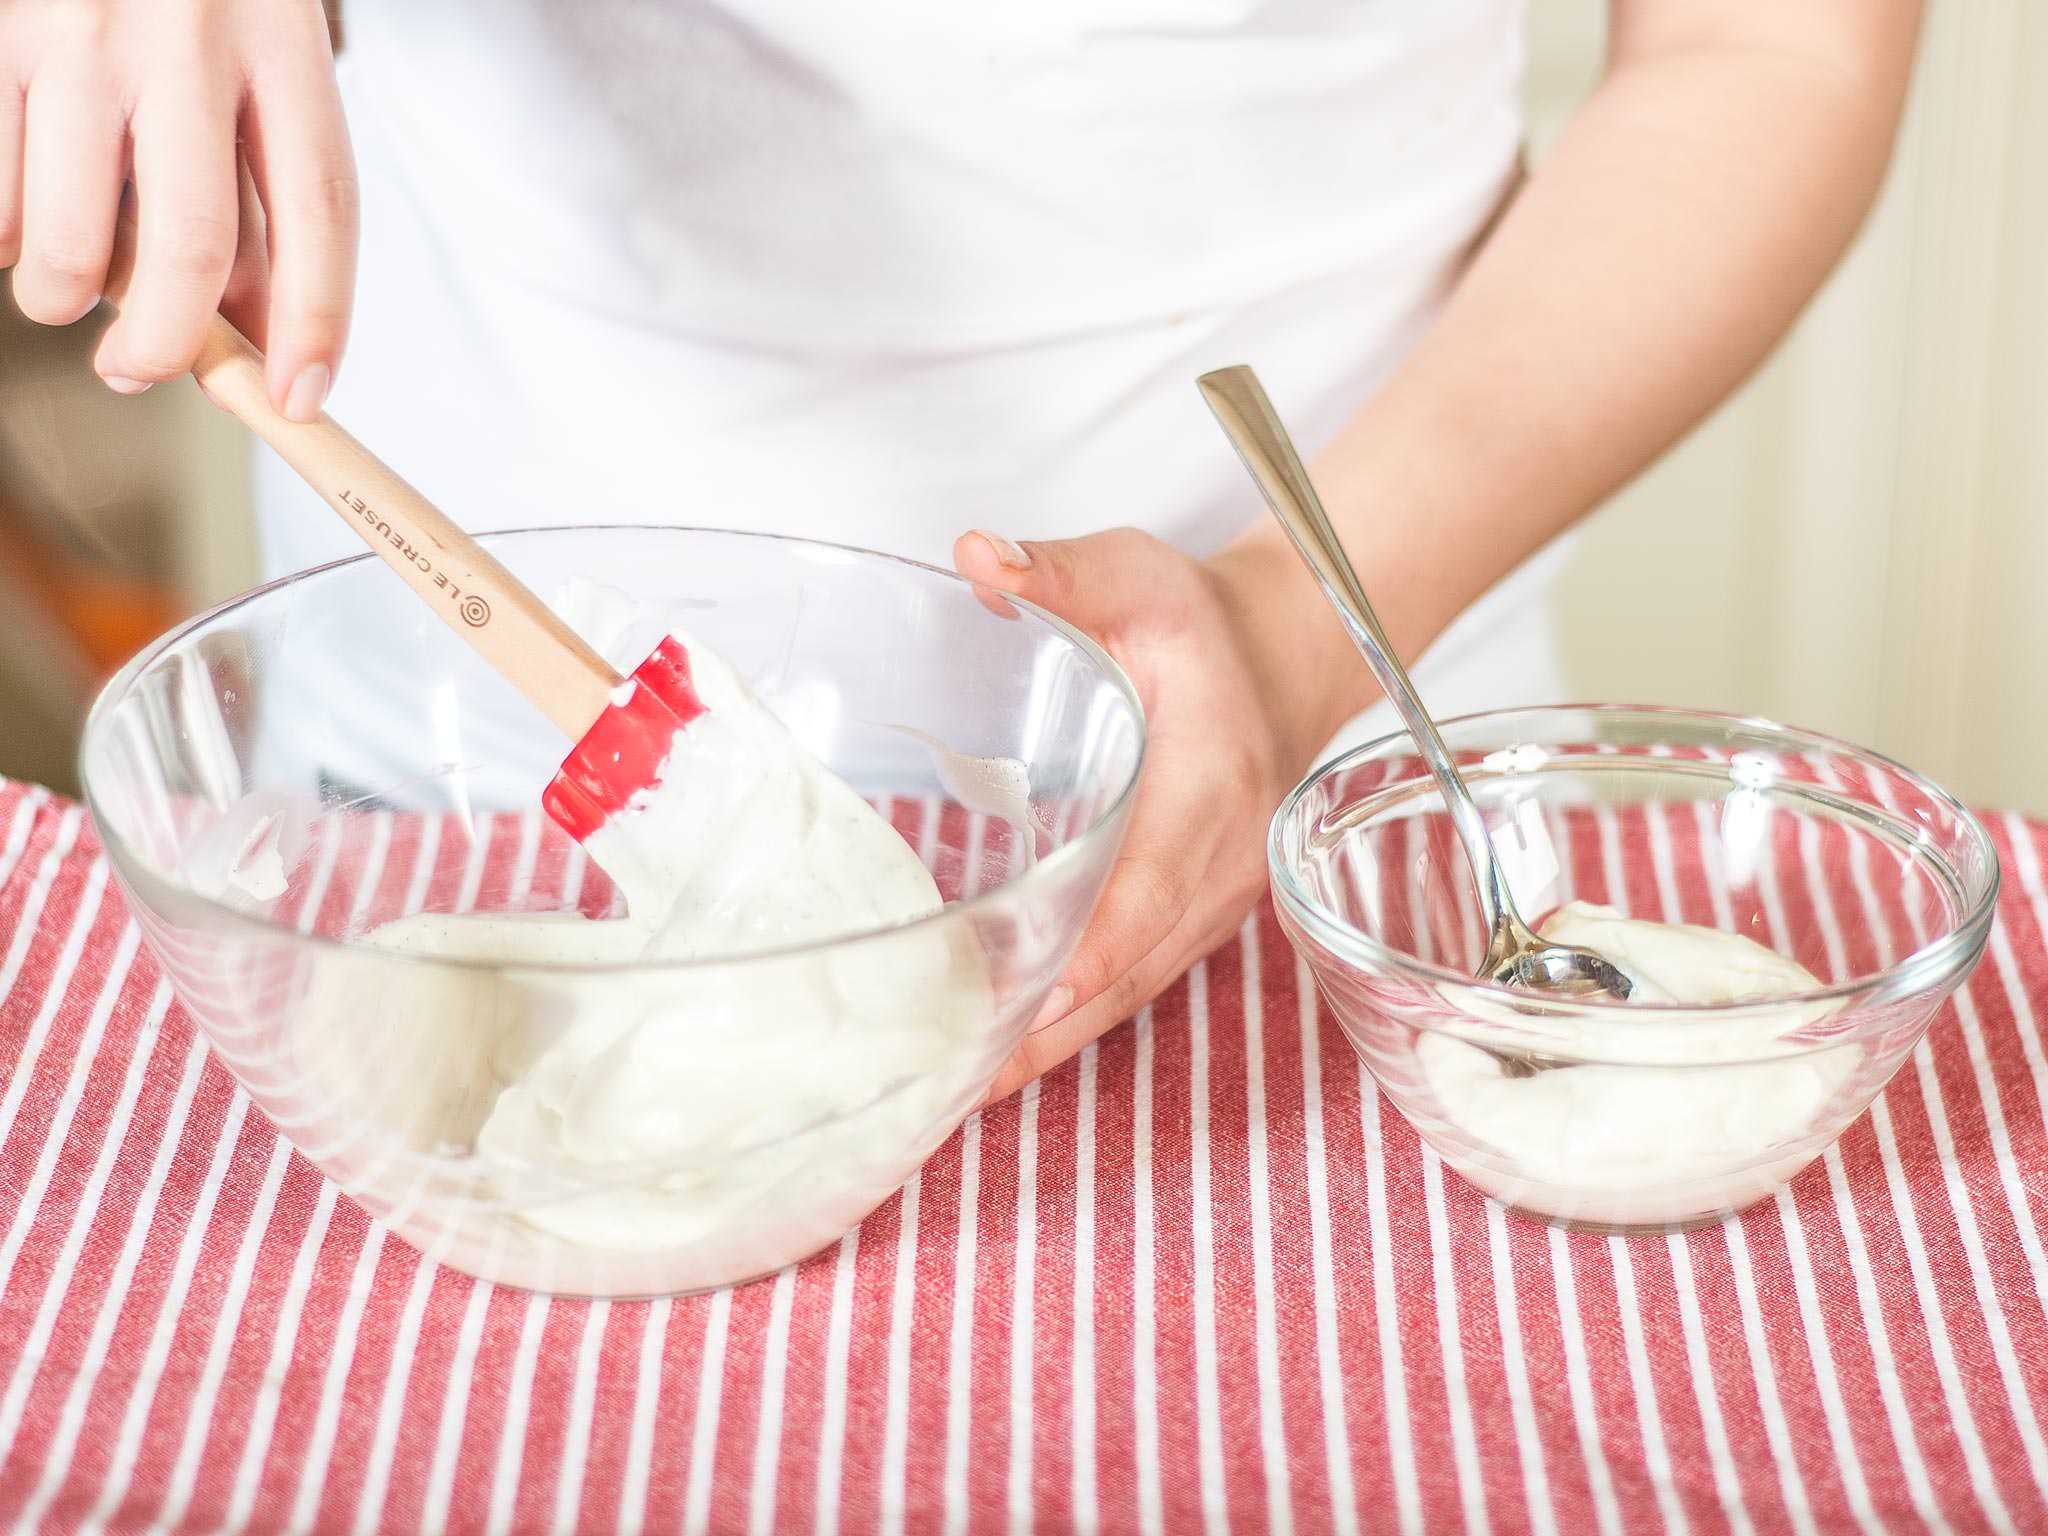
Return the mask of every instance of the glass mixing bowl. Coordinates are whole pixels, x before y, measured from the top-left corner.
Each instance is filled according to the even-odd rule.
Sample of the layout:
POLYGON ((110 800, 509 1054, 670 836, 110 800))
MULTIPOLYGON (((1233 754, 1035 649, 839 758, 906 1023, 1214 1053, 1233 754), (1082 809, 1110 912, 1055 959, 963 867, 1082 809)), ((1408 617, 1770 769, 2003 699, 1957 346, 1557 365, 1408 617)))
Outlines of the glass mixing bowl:
POLYGON ((564 590, 607 659, 629 670, 673 621, 724 655, 807 748, 890 816, 932 871, 946 908, 902 927, 730 961, 643 962, 632 945, 560 937, 566 918, 473 934, 460 961, 361 942, 376 926, 408 913, 612 914, 618 902, 603 874, 538 811, 540 793, 569 744, 375 561, 361 556, 268 585, 186 624, 125 667, 93 709, 81 750, 85 795, 145 939, 218 1056, 295 1148, 425 1253, 489 1280, 562 1293, 624 1297, 698 1290, 771 1271, 829 1244, 897 1188, 983 1096, 1055 981, 1103 885, 1129 810, 1145 741, 1140 704, 1114 662, 1070 627, 934 569, 851 548, 721 531, 609 527, 505 533, 485 543, 543 596, 564 590), (534 1072, 561 1072, 565 1050, 586 1089, 662 1122, 662 1155, 606 1155, 602 1122, 574 1163, 504 1152, 487 1129, 502 1096, 534 1072))
POLYGON ((1486 817, 1520 911, 1534 923, 1573 899, 1604 903, 1634 917, 1697 924, 1747 936, 1805 966, 1821 983, 1817 990, 1711 1006, 1636 1006, 1608 1001, 1541 1002, 1472 979, 1484 948, 1469 871, 1433 783, 1404 734, 1373 741, 1322 766, 1283 803, 1271 825, 1268 862, 1279 918, 1343 1030, 1390 1100, 1452 1168, 1515 1212, 1600 1231, 1670 1230, 1720 1219, 1770 1194, 1821 1152, 1872 1102, 1979 959, 1995 914, 1997 858, 1980 824, 1940 788, 1889 760, 1838 741, 1762 722, 1668 709, 1597 706, 1523 709, 1464 717, 1442 727, 1486 817))

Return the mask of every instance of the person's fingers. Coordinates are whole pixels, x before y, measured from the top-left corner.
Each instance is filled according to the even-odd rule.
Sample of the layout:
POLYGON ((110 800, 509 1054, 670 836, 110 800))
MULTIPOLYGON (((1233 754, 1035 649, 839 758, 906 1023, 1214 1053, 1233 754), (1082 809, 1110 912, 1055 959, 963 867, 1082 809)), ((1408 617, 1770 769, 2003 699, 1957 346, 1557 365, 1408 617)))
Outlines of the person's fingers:
POLYGON ((16 305, 31 320, 50 325, 70 324, 87 314, 100 299, 108 268, 124 174, 124 120, 117 95, 98 60, 54 61, 32 81, 25 103, 22 183, 21 256, 14 275, 16 305))
POLYGON ((267 383, 275 407, 294 420, 312 420, 318 413, 341 362, 352 309, 359 221, 358 183, 319 6, 279 7, 284 32, 252 66, 247 143, 252 169, 268 215, 271 298, 267 331, 267 383))
POLYGON ((1119 986, 1064 1014, 1026 1036, 998 1074, 983 1103, 996 1104, 1027 1083, 1060 1065, 1158 996, 1192 963, 1208 954, 1234 932, 1238 919, 1207 912, 1189 914, 1122 977, 1119 986))
MULTIPOLYGON (((1231 840, 1243 817, 1220 813, 1205 770, 1186 781, 1155 781, 1141 795, 1126 844, 1085 934, 1038 1018, 996 1080, 987 1102, 993 1102, 1065 1059, 1149 1002, 1187 967, 1231 936, 1265 885, 1263 859, 1248 855, 1231 840)), ((1176 757, 1156 759, 1166 773, 1176 757)))
MULTIPOLYGON (((1081 939, 1063 971, 1053 995, 1054 1012, 1062 992, 1067 1000, 1066 1017, 1085 1012, 1106 1027, 1139 1005, 1157 984, 1145 964, 1184 923, 1211 857, 1214 838, 1189 824, 1184 796, 1173 794, 1174 784, 1153 782, 1142 788, 1126 840, 1081 939)), ((1066 1032, 1065 1018, 1044 1018, 1028 1038, 1042 1052, 1066 1032)))
POLYGON ((21 247, 21 220, 24 95, 11 79, 0 84, 0 269, 13 266, 19 258, 21 247))
POLYGON ((956 546, 955 557, 962 574, 974 581, 1026 599, 1084 628, 1105 627, 1130 611, 1135 601, 1147 594, 1146 580, 1156 577, 1163 552, 1157 541, 1135 529, 1117 529, 1076 539, 1016 543, 993 533, 977 532, 963 537, 956 546))
POLYGON ((1006 556, 1011 553, 1021 557, 1022 551, 1001 536, 978 531, 957 537, 953 549, 954 569, 972 583, 977 600, 1000 619, 1016 619, 1020 611, 1000 593, 989 585, 988 572, 1001 570, 1006 556))
POLYGON ((1061 977, 1061 984, 1070 990, 1073 1008, 1101 1005, 1115 1011, 1135 1006, 1133 968, 1177 926, 1188 908, 1199 875, 1206 864, 1207 849, 1187 846, 1197 840, 1183 834, 1179 847, 1154 835, 1134 842, 1118 857, 1090 922, 1061 977))
POLYGON ((157 85, 138 103, 130 119, 137 231, 135 271, 119 316, 101 342, 94 366, 117 388, 165 381, 188 371, 225 292, 238 241, 234 94, 231 82, 208 71, 201 58, 166 60, 157 85))
POLYGON ((1017 579, 1017 573, 1029 570, 1030 556, 1022 546, 996 533, 978 530, 957 538, 954 548, 955 560, 963 575, 986 582, 1007 584, 1017 579))
POLYGON ((270 295, 266 216, 245 163, 238 170, 239 205, 236 252, 220 307, 223 313, 259 351, 266 349, 270 295))

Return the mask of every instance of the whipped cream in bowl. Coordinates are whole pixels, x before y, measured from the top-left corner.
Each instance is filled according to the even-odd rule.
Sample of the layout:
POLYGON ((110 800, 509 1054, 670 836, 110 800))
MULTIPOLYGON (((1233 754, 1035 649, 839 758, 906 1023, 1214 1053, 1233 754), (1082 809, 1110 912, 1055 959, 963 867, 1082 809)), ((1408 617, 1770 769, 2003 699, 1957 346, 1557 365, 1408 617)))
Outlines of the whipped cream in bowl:
POLYGON ((1318 769, 1279 809, 1268 841, 1272 883, 1282 926, 1315 977, 1329 1015, 1422 1143, 1486 1195, 1529 1217, 1601 1231, 1663 1231, 1722 1219, 1781 1189, 1863 1114, 1981 955, 1995 902, 1998 866, 1982 829, 1950 796, 1906 769, 1841 742, 1760 722, 1678 710, 1598 706, 1503 711, 1450 722, 1444 729, 1484 810, 1518 902, 1546 936, 1601 952, 1635 981, 1630 1000, 1534 998, 1473 979, 1483 946, 1464 862, 1428 776, 1402 736, 1370 743, 1318 769))
POLYGON ((654 789, 577 847, 548 822, 537 802, 566 745, 461 647, 410 621, 409 598, 374 566, 351 561, 263 590, 193 624, 118 680, 87 739, 87 770, 109 847, 153 950, 222 1061, 299 1151, 422 1252, 489 1280, 566 1294, 621 1297, 698 1291, 776 1270, 825 1248, 899 1188, 981 1100, 1060 973, 1112 863, 1142 757, 1143 716, 1122 673, 1084 637, 1023 606, 1000 614, 957 577, 877 554, 750 535, 624 528, 504 535, 494 550, 615 663, 630 664, 666 632, 683 641, 706 712, 677 736, 654 789), (209 733, 204 763, 178 762, 157 720, 206 713, 207 654, 236 655, 238 731, 209 733), (991 765, 962 793, 960 762, 991 765), (290 835, 258 834, 256 807, 290 835), (332 638, 343 627, 357 646, 343 661, 332 638))

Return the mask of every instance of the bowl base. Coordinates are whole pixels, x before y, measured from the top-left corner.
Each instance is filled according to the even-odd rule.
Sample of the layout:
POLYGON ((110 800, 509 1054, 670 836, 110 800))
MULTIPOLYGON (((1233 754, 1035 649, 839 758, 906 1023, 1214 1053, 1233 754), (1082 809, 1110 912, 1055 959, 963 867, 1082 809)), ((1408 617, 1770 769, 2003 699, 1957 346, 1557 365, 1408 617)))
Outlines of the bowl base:
POLYGON ((1667 1222, 1615 1223, 1560 1216, 1507 1203, 1495 1201, 1509 1215, 1523 1221, 1557 1228, 1564 1231, 1599 1236, 1644 1237, 1665 1236, 1718 1226, 1737 1217, 1765 1197, 1760 1196, 1755 1200, 1717 1212, 1686 1217, 1667 1222))

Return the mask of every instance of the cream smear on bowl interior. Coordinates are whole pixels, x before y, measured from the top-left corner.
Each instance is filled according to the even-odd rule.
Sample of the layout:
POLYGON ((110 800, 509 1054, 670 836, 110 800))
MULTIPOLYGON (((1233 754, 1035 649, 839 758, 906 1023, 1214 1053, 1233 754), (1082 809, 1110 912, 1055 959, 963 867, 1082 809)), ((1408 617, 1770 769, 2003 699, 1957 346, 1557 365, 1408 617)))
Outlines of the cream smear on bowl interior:
MULTIPOLYGON (((343 962, 317 974, 305 1005, 300 1067, 345 1110, 403 1130, 410 1146, 484 1163, 494 1200, 455 1216, 430 1210, 433 1193, 377 1184, 417 1176, 363 1162, 355 1179, 433 1242, 563 1245, 622 1256, 622 1289, 638 1255, 700 1253, 681 1289, 735 1281, 808 1255, 910 1174, 988 1069, 993 1001, 985 960, 970 932, 913 929, 807 951, 805 946, 914 923, 944 904, 918 853, 872 805, 810 755, 719 656, 680 631, 706 712, 678 734, 657 786, 585 842, 625 899, 625 916, 416 914, 380 926, 358 941, 373 950, 509 965, 620 965, 640 961, 756 962, 584 974, 428 967, 392 974, 373 998, 343 962), (848 1194, 821 1218, 819 1192, 850 1178, 848 1194), (361 1028, 332 1027, 344 1010, 361 1028)), ((578 588, 564 607, 587 631, 627 617, 615 600, 578 588)))
MULTIPOLYGON (((1827 1048, 1796 1036, 1828 1017, 1829 1006, 1794 1002, 1672 1035, 1615 1024, 1616 1035, 1629 1039, 1628 1065, 1576 1060, 1522 1076, 1500 1055, 1440 1031, 1422 1031, 1414 1048, 1439 1150, 1469 1181, 1511 1206, 1547 1218, 1611 1227, 1654 1225, 1742 1207, 1774 1187, 1812 1156, 1815 1130, 1831 1133, 1835 1121, 1825 1113, 1862 1054, 1854 1045, 1827 1048), (1659 1042, 1670 1045, 1669 1061, 1656 1061, 1659 1042)), ((1538 925, 1547 938, 1593 949, 1619 966, 1635 983, 1632 1005, 1720 1004, 1818 991, 1822 984, 1804 967, 1738 933, 1628 918, 1607 907, 1574 900, 1538 925)))

